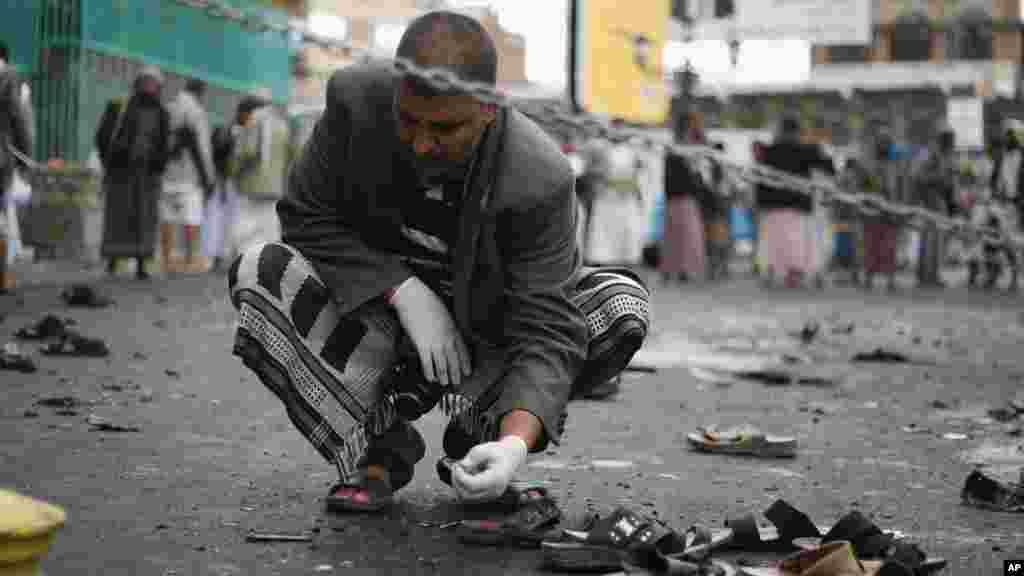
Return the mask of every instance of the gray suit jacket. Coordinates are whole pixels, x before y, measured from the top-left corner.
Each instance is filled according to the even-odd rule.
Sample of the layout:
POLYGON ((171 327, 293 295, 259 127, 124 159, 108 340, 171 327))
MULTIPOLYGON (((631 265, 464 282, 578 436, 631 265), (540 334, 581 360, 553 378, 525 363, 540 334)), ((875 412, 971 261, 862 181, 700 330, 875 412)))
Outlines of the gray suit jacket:
MULTIPOLYGON (((485 137, 462 209, 456 246, 453 251, 454 301, 453 316, 473 354, 475 396, 495 385, 500 393, 488 412, 496 418, 514 409, 528 410, 543 422, 545 435, 534 451, 543 450, 548 440, 558 443, 571 386, 583 366, 587 344, 585 317, 569 297, 581 270, 575 237, 576 202, 571 167, 557 145, 536 125, 516 110, 502 110, 485 137)), ((408 279, 412 272, 387 248, 399 238, 404 200, 417 189, 414 174, 400 152, 393 106, 396 79, 388 70, 367 64, 337 71, 328 84, 326 110, 291 171, 287 196, 277 203, 284 241, 309 258, 333 293, 342 314, 348 313, 408 279)))

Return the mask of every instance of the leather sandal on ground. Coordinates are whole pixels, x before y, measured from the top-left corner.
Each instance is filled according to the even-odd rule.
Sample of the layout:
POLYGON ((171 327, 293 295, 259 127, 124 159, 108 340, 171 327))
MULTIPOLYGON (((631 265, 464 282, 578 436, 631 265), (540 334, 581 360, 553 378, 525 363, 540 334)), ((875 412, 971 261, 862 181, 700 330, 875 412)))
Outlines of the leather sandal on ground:
POLYGON ((796 456, 797 450, 797 439, 793 437, 774 436, 751 430, 747 431, 722 431, 700 428, 698 432, 690 433, 687 437, 689 444, 695 449, 703 452, 776 458, 791 458, 796 456))
POLYGON ((113 300, 100 294, 91 286, 83 284, 74 284, 61 293, 61 297, 68 306, 73 307, 98 308, 104 308, 114 305, 113 300))
POLYGON ((356 484, 340 483, 332 487, 326 499, 326 506, 329 513, 369 513, 381 511, 393 502, 393 492, 390 482, 386 480, 368 478, 365 482, 356 484))
POLYGON ((966 505, 999 512, 1018 513, 1024 513, 1024 484, 1015 484, 1008 482, 1002 482, 975 470, 967 478, 961 492, 961 501, 966 505))
POLYGON ((75 324, 74 320, 66 318, 62 318, 52 315, 47 315, 35 323, 20 329, 15 333, 15 338, 22 340, 46 340, 63 337, 67 332, 67 328, 75 324))
POLYGON ((0 349, 0 371, 14 371, 24 373, 33 373, 37 371, 37 367, 33 360, 22 353, 5 349, 0 349))
POLYGON ((550 529, 561 520, 562 514, 554 500, 543 487, 535 486, 527 489, 519 494, 520 499, 518 507, 513 513, 500 520, 487 520, 463 521, 456 528, 457 536, 463 543, 487 546, 500 546, 505 545, 532 548, 539 547, 542 541, 549 539, 558 532, 550 529))
POLYGON ((822 546, 796 553, 782 560, 777 566, 767 567, 741 567, 741 574, 745 576, 914 576, 912 569, 897 561, 878 561, 862 560, 857 558, 850 543, 843 541, 836 541, 822 546))
POLYGON ((794 540, 808 538, 820 538, 825 530, 813 523, 807 515, 780 499, 775 502, 762 514, 769 521, 770 525, 759 525, 756 516, 752 514, 725 520, 726 529, 715 533, 712 537, 713 542, 712 549, 718 548, 740 550, 753 552, 766 551, 788 551, 795 548, 794 540))
POLYGON ((915 544, 901 538, 899 534, 884 531, 858 511, 853 511, 842 517, 819 541, 809 538, 798 541, 797 545, 806 550, 812 550, 834 542, 849 542, 857 558, 864 560, 895 560, 908 567, 915 576, 932 573, 946 566, 947 562, 944 558, 929 557, 915 544))
POLYGON ((644 568, 624 562, 624 570, 607 576, 614 576, 644 575, 655 576, 734 576, 739 573, 734 566, 720 560, 708 560, 696 563, 668 558, 668 562, 664 566, 644 568))
POLYGON ((549 568, 561 571, 612 572, 620 570, 624 561, 643 568, 650 568, 655 559, 686 552, 686 544, 683 538, 659 521, 643 517, 625 508, 618 508, 608 516, 595 522, 582 541, 544 541, 541 545, 545 565, 549 568))
POLYGON ((41 354, 52 356, 95 357, 97 358, 109 356, 110 352, 106 344, 101 339, 88 338, 69 331, 57 340, 47 345, 40 350, 41 354))

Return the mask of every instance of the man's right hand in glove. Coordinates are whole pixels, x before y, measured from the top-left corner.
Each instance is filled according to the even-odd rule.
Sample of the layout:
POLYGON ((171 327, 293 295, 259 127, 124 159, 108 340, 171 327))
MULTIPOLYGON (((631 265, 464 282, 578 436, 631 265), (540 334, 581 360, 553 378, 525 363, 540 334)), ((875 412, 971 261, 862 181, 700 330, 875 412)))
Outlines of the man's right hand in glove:
POLYGON ((394 291, 389 300, 396 312, 404 329, 409 336, 421 360, 423 374, 428 380, 446 386, 460 386, 462 377, 471 375, 471 358, 452 316, 443 302, 433 291, 414 275, 404 282, 394 291))

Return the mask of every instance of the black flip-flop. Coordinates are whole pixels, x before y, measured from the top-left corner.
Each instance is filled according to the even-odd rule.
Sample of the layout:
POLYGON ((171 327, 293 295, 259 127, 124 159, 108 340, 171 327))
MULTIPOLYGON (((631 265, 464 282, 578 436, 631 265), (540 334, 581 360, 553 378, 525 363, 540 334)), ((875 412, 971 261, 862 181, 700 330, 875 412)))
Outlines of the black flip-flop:
POLYGON ((67 318, 62 318, 52 315, 47 315, 33 324, 19 329, 15 334, 16 338, 22 340, 47 340, 64 336, 67 332, 67 328, 76 324, 74 320, 67 318))
POLYGON ((49 344, 40 350, 43 355, 56 356, 89 357, 99 358, 109 356, 110 352, 105 342, 99 339, 88 338, 72 332, 68 332, 58 340, 49 344))
POLYGON ((552 531, 548 529, 561 521, 562 514, 556 503, 544 487, 536 486, 521 492, 519 506, 512 514, 500 520, 486 520, 464 521, 459 523, 456 530, 458 537, 463 543, 487 546, 507 545, 534 548, 540 547, 542 541, 552 538, 552 531))
POLYGON ((393 501, 393 491, 390 483, 386 480, 369 478, 364 482, 355 484, 349 483, 339 483, 332 487, 325 500, 328 512, 341 514, 348 513, 369 513, 378 512, 391 505, 393 501), (358 494, 366 494, 366 501, 358 500, 354 497, 358 494), (348 491, 348 495, 338 495, 344 491, 348 491))
POLYGON ((93 287, 83 284, 74 284, 62 293, 61 297, 67 305, 72 307, 103 308, 113 305, 113 300, 99 294, 93 287))
POLYGON ((37 370, 37 366, 30 358, 23 354, 19 353, 10 353, 0 348, 0 370, 7 371, 15 371, 25 373, 35 373, 37 370))
POLYGON ((683 538, 661 522, 644 517, 626 508, 620 507, 604 518, 596 520, 583 539, 575 541, 543 541, 541 547, 546 567, 560 571, 613 572, 621 569, 625 561, 647 569, 668 555, 684 553, 687 546, 683 538))
POLYGON ((778 499, 762 514, 772 525, 760 526, 754 514, 750 514, 737 518, 726 519, 726 529, 713 535, 713 548, 733 549, 753 552, 764 551, 787 551, 795 548, 794 541, 803 538, 820 538, 823 532, 822 528, 814 524, 808 516, 783 500, 778 499))
POLYGON ((860 512, 855 510, 845 515, 819 539, 811 538, 801 538, 795 544, 804 550, 813 549, 823 545, 838 541, 849 541, 857 558, 865 560, 894 560, 912 568, 914 574, 927 574, 940 570, 948 564, 944 558, 927 556, 917 545, 907 541, 899 535, 891 532, 885 532, 860 512))

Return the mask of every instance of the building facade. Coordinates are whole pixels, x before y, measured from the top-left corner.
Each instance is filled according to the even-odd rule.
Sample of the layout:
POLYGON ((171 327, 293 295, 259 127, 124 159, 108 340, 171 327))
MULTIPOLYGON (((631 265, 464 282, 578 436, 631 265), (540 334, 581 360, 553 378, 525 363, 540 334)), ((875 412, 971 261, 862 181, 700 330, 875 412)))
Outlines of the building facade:
POLYGON ((1020 81, 1024 55, 1024 25, 1021 18, 1022 0, 874 0, 871 44, 844 46, 813 46, 809 55, 811 66, 808 81, 794 86, 719 87, 713 91, 705 88, 698 101, 708 117, 724 126, 759 128, 771 126, 783 112, 798 113, 814 139, 844 144, 856 141, 870 127, 885 127, 900 139, 923 144, 929 140, 939 126, 949 123, 958 131, 958 139, 963 146, 977 148, 992 134, 1002 117, 1020 115, 1020 81), (978 119, 952 118, 948 113, 951 100, 980 102, 983 112, 978 119), (982 126, 980 132, 969 127, 975 121, 982 126))
MULTIPOLYGON (((305 20, 314 31, 348 43, 356 49, 328 48, 309 43, 297 45, 293 104, 298 106, 322 104, 326 83, 332 73, 337 69, 360 61, 368 56, 386 58, 393 56, 402 32, 410 21, 427 11, 446 7, 446 3, 438 0, 274 0, 288 9, 296 20, 305 20)), ((496 13, 489 9, 468 10, 494 37, 499 53, 499 66, 498 81, 501 87, 516 86, 526 83, 525 64, 526 43, 522 36, 508 32, 501 27, 496 13)))

